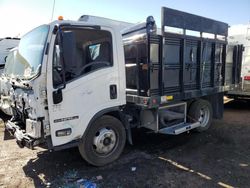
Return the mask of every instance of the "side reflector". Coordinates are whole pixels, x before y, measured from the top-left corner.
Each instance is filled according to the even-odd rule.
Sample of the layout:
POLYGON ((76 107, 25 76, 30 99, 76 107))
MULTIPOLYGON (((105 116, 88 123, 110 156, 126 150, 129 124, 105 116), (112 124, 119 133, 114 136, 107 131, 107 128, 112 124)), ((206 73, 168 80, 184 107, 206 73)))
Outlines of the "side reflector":
POLYGON ((170 96, 166 96, 167 100, 173 100, 173 96, 172 95, 170 96))

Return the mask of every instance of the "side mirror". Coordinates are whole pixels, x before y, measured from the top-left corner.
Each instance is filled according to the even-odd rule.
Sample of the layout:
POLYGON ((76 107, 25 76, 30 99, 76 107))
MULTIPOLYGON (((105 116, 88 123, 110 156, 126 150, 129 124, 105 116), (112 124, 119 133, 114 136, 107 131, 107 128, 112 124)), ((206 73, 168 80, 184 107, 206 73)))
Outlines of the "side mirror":
POLYGON ((62 102, 63 101, 63 97, 62 88, 63 90, 66 86, 66 83, 65 74, 69 72, 70 73, 75 70, 76 64, 75 58, 76 50, 76 43, 75 36, 74 32, 70 31, 62 31, 60 28, 59 31, 59 42, 61 59, 62 71, 62 87, 59 88, 55 91, 53 91, 53 102, 54 104, 58 104, 62 102))
POLYGON ((53 102, 54 104, 58 104, 62 102, 63 99, 62 90, 61 88, 57 89, 59 90, 53 91, 53 102))
POLYGON ((64 67, 65 71, 73 71, 76 66, 76 44, 75 33, 71 31, 63 31, 62 34, 62 45, 63 55, 64 67))

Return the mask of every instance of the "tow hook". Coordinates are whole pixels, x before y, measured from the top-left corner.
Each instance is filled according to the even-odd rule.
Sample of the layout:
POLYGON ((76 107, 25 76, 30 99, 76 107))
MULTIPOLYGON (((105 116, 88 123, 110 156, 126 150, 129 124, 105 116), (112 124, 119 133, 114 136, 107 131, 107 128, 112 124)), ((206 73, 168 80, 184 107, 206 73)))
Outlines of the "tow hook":
POLYGON ((17 124, 17 123, 9 121, 6 124, 6 128, 11 134, 12 135, 16 138, 16 142, 19 147, 21 148, 28 147, 30 149, 34 149, 34 143, 36 140, 30 137, 24 133, 22 129, 20 129, 20 128, 17 124))
POLYGON ((17 145, 21 148, 24 148, 25 145, 24 145, 23 141, 17 140, 16 141, 17 145))

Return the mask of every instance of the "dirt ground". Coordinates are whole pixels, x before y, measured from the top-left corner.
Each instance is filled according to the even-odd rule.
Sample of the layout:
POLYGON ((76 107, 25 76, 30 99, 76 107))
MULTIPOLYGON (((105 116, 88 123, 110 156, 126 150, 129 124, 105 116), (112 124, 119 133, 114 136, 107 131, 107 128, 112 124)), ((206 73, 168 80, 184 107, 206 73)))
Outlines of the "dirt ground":
POLYGON ((250 101, 231 101, 225 105, 224 119, 213 121, 213 125, 207 132, 199 133, 192 132, 188 134, 184 134, 177 136, 158 135, 144 131, 137 131, 133 132, 134 140, 134 146, 127 145, 121 157, 113 163, 104 167, 98 168, 90 166, 81 158, 77 148, 56 152, 50 152, 40 148, 36 148, 36 150, 20 149, 15 142, 4 130, 3 123, 0 126, 0 187, 76 187, 76 181, 82 178, 90 181, 96 183, 97 187, 115 187, 119 188, 146 187, 218 187, 226 188, 235 187, 250 187, 250 101))

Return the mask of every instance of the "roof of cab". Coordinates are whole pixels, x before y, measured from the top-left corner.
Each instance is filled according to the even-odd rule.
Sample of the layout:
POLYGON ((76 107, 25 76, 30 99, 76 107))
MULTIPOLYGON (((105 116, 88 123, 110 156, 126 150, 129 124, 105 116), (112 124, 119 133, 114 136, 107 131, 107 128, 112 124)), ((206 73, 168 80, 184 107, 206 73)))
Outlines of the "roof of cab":
POLYGON ((121 31, 122 30, 125 28, 129 27, 133 25, 134 25, 134 24, 122 21, 115 20, 107 18, 100 17, 96 16, 83 15, 77 20, 81 22, 86 22, 90 24, 104 26, 114 27, 121 31))

